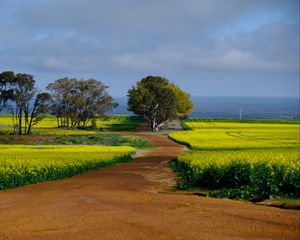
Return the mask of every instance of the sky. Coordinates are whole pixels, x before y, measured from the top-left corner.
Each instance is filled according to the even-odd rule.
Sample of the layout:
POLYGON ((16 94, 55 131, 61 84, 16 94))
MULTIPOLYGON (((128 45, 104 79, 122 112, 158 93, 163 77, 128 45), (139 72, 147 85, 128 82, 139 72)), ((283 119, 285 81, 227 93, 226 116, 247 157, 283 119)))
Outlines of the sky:
POLYGON ((127 90, 144 77, 151 75, 163 76, 194 96, 272 96, 299 97, 299 0, 117 0, 0 0, 0 72, 8 70, 33 74, 39 89, 43 90, 48 83, 63 77, 94 78, 109 86, 108 92, 115 97, 126 96, 127 90))

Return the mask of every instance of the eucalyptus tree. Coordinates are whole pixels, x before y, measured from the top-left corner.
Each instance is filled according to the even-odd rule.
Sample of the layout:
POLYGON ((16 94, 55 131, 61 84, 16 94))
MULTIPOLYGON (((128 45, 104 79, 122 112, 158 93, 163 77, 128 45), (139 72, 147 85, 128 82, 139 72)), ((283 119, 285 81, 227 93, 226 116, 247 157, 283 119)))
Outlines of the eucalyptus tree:
POLYGON ((117 104, 107 92, 108 86, 104 85, 101 81, 94 79, 86 79, 88 80, 65 77, 57 80, 54 82, 49 84, 47 88, 52 96, 52 102, 51 113, 55 115, 59 126, 72 127, 85 126, 90 123, 95 126, 96 119, 104 115, 113 108, 117 106, 117 104))
POLYGON ((12 71, 5 71, 0 74, 0 110, 6 109, 12 114, 12 118, 14 127, 14 131, 19 135, 31 133, 31 127, 41 121, 45 115, 48 111, 49 103, 46 97, 47 93, 41 93, 37 94, 37 90, 35 84, 36 82, 33 75, 25 73, 15 73, 12 71), (32 102, 35 96, 34 105, 32 107, 32 102))

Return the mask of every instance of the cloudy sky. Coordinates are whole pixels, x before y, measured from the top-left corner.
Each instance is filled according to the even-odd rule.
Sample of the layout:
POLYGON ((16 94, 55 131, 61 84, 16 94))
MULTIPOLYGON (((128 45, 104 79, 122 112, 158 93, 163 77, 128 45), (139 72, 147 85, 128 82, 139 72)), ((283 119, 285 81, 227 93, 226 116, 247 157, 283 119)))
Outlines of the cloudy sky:
POLYGON ((128 88, 143 77, 149 75, 159 75, 164 76, 195 96, 213 95, 220 96, 299 96, 299 0, 151 0, 38 0, 0 0, 0 71, 9 70, 34 74, 40 89, 44 88, 48 83, 64 76, 83 78, 95 78, 110 86, 109 91, 113 96, 125 96, 128 88))

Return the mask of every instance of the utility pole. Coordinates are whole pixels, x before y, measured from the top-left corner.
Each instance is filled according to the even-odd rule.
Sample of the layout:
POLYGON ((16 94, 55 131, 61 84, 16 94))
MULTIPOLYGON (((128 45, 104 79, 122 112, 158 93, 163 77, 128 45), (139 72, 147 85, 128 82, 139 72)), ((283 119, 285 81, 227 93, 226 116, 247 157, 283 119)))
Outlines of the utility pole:
POLYGON ((242 108, 240 108, 239 113, 239 117, 241 121, 242 118, 242 108))

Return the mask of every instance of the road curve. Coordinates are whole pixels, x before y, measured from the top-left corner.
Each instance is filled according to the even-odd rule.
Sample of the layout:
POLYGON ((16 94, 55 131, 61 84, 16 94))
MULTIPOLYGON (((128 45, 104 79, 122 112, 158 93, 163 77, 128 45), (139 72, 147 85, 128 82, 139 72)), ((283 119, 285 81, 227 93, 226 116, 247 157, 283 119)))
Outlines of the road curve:
POLYGON ((156 239, 250 239, 300 239, 300 211, 279 209, 270 207, 258 206, 245 202, 177 194, 168 191, 175 182, 174 175, 166 166, 168 160, 175 158, 182 149, 182 147, 163 136, 145 133, 125 133, 147 138, 157 147, 151 150, 140 152, 133 162, 121 164, 111 168, 94 171, 58 181, 35 184, 12 190, 0 191, 0 239, 56 239, 114 239, 156 239))

